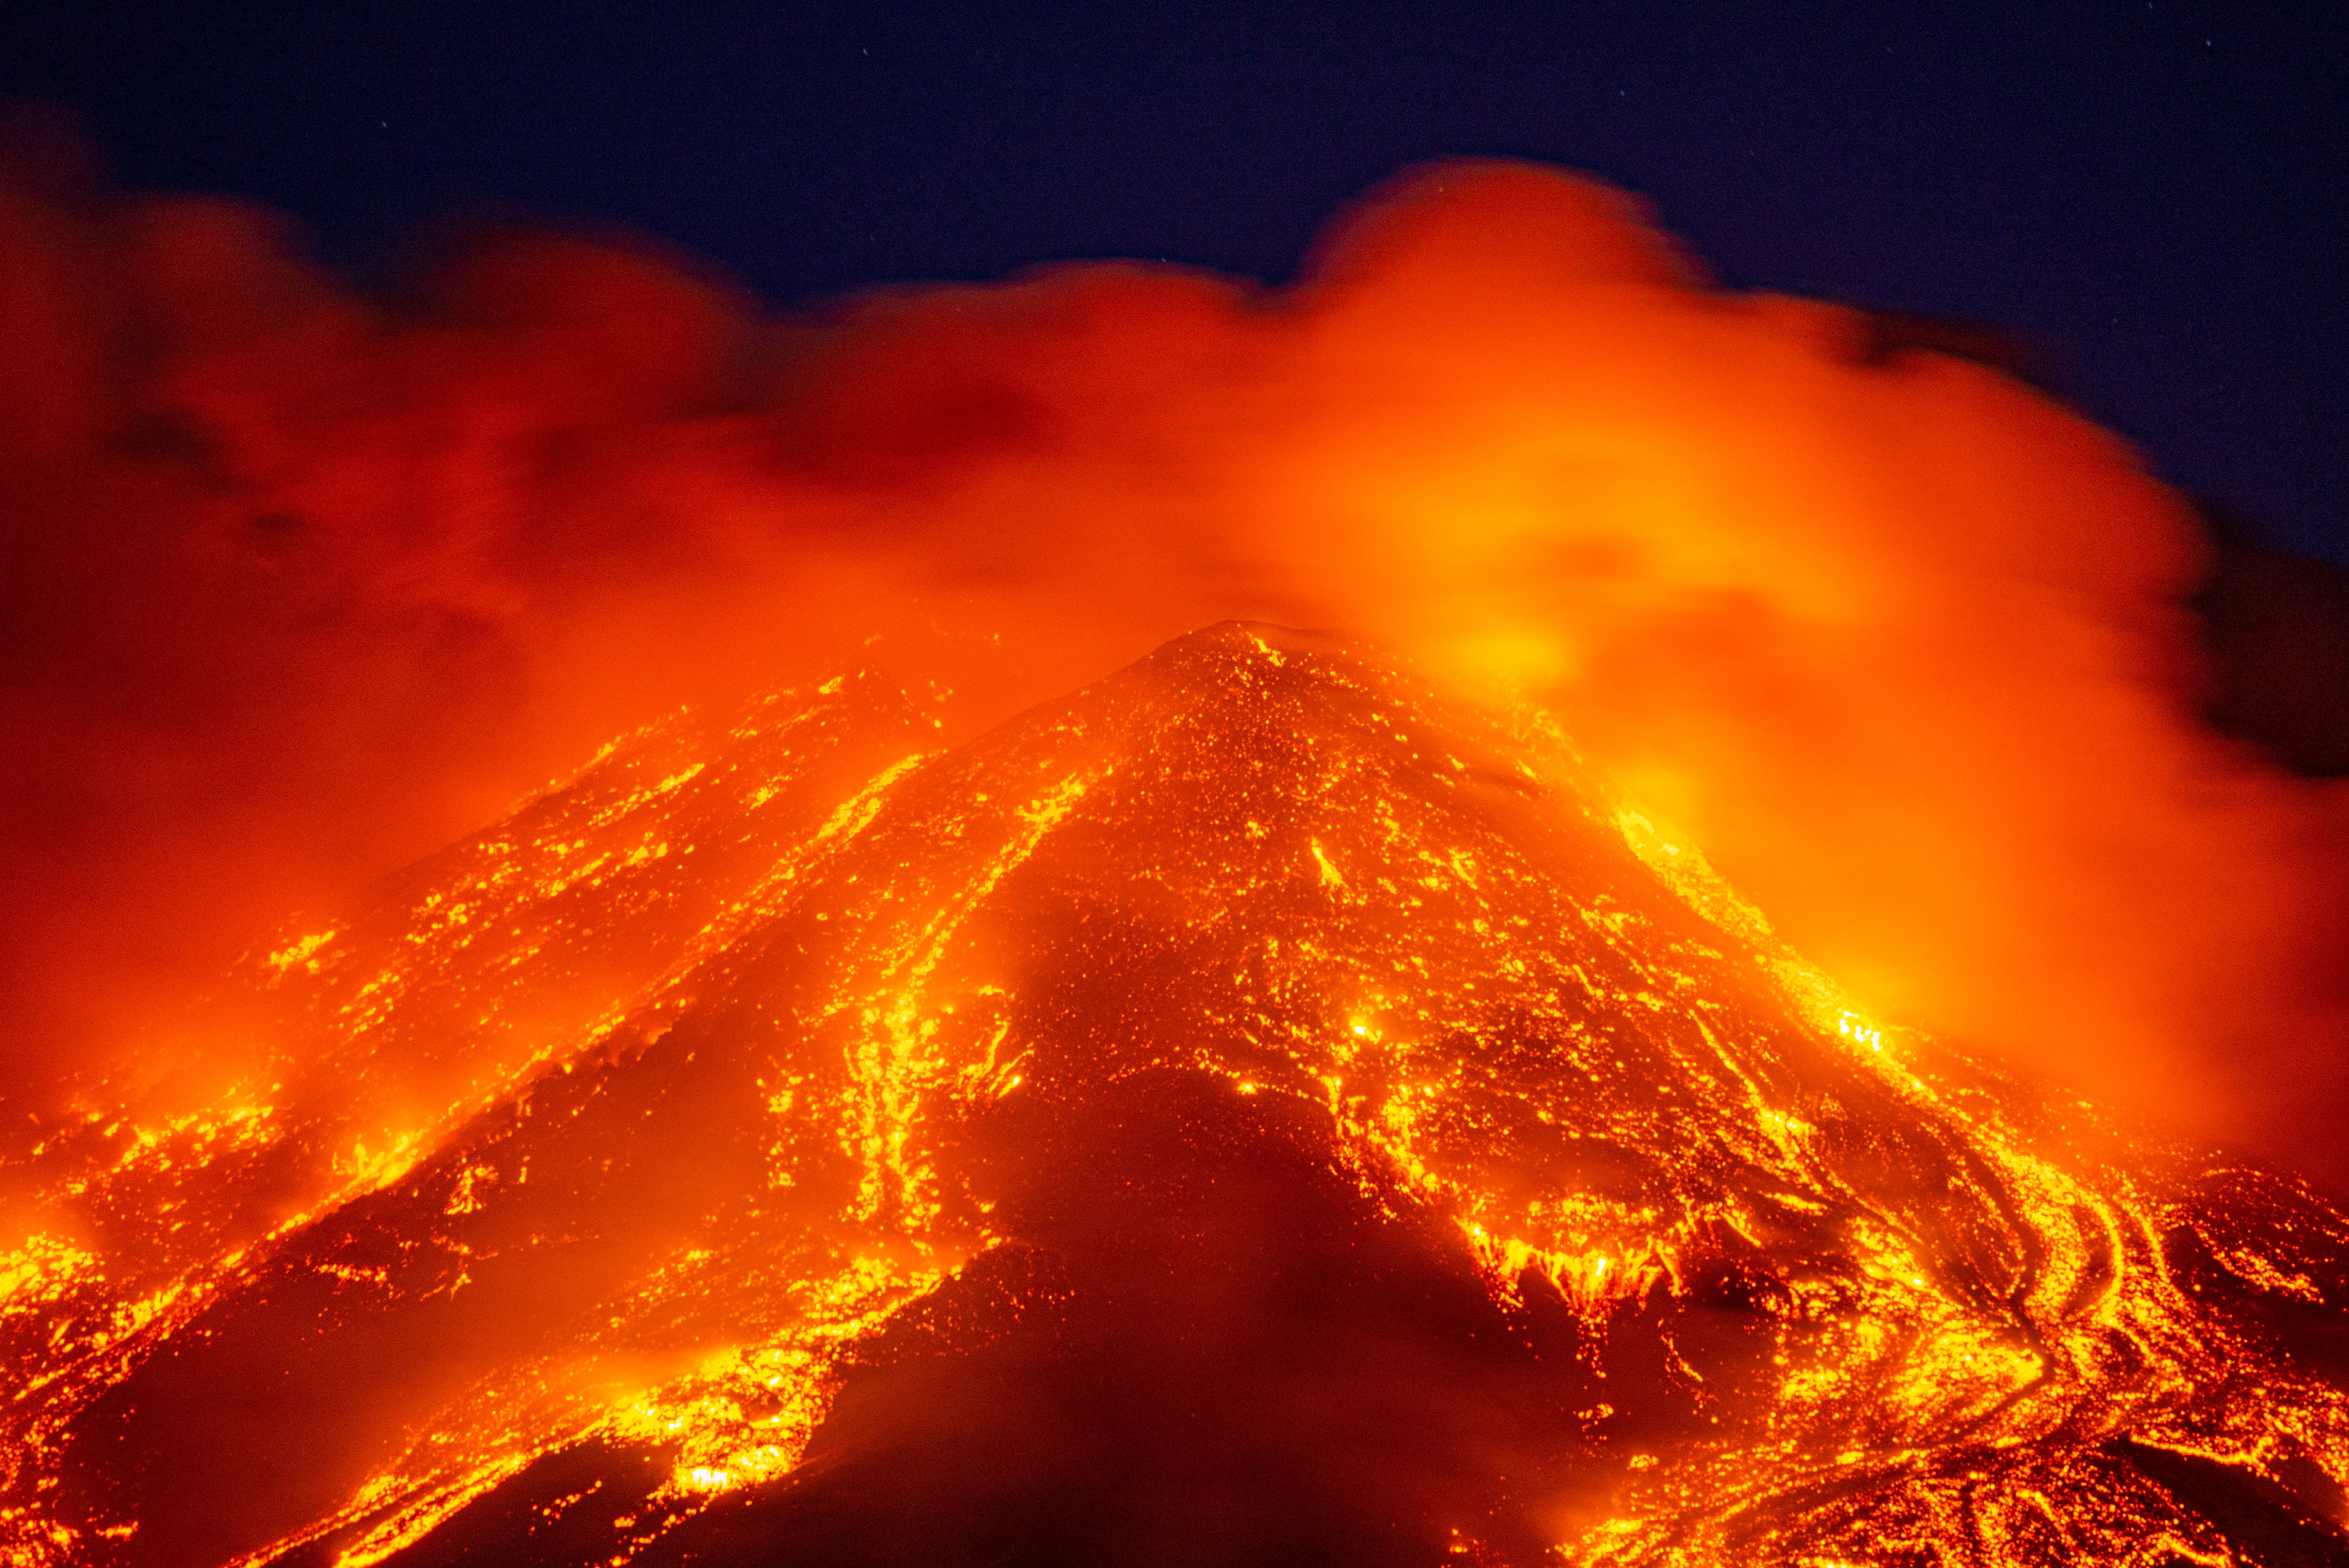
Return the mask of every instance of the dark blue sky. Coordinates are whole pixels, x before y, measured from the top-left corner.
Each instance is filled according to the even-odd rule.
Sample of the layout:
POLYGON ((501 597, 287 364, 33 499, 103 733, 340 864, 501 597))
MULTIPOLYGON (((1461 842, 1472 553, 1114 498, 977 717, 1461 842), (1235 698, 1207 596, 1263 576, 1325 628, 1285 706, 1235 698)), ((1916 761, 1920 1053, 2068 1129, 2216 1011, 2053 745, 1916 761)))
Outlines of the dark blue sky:
POLYGON ((378 273, 422 222, 471 213, 633 227, 701 255, 777 304, 892 279, 990 277, 1043 259, 1161 255, 1278 280, 1336 206, 1407 162, 1454 153, 1519 154, 1591 170, 1644 193, 1731 284, 1779 287, 2001 325, 2042 340, 2068 394, 2147 448, 2160 470, 2244 511, 2282 546, 2349 563, 2349 6, 2087 0, 2007 5, 113 5, 17 6, 0 26, 0 91, 52 98, 81 113, 126 184, 232 192, 296 213, 329 261, 378 273))

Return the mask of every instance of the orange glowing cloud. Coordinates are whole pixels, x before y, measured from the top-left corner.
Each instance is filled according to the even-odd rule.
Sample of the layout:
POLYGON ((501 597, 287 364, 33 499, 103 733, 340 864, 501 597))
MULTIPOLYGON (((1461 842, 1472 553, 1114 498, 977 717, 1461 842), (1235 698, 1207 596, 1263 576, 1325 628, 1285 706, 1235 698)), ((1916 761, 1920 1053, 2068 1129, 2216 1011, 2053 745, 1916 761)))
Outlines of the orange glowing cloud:
POLYGON ((1301 284, 1276 293, 1178 269, 1072 264, 993 285, 883 291, 817 317, 780 319, 639 245, 555 235, 488 235, 388 304, 300 263, 270 216, 214 201, 72 196, 23 175, 0 187, 0 538, 5 538, 7 1006, 35 1040, 5 1088, 35 1103, 298 901, 328 897, 479 822, 615 732, 669 706, 881 657, 958 687, 967 727, 1090 677, 1181 631, 1233 615, 1330 626, 1383 639, 1490 701, 1537 703, 1869 1004, 2281 1150, 2309 1153, 2344 1079, 2317 1039, 2339 1026, 2341 801, 2199 727, 2189 594, 2204 561, 2190 513, 2107 433, 1996 371, 1925 352, 1884 359, 1857 312, 1713 288, 1625 196, 1539 167, 1472 162, 1418 170, 1340 221, 1301 284))

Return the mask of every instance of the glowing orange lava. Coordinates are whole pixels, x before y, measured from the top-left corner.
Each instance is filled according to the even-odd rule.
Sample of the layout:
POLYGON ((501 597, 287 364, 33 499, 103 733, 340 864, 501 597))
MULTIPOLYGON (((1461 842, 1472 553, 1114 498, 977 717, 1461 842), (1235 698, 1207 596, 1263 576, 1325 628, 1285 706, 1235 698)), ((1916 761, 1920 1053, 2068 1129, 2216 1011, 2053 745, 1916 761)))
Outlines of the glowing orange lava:
POLYGON ((1058 1504, 1005 1540, 1099 1558, 1174 1527, 1208 1553, 1252 1551, 1284 1506, 1328 1547, 1397 1562, 1444 1542, 1489 1563, 2317 1561, 2340 1540, 2324 1510, 2349 1456, 2336 1326, 2349 1222, 2308 1191, 2165 1149, 1866 1016, 1704 864, 1592 775, 1538 714, 1480 716, 1376 655, 1321 638, 1231 624, 1178 641, 1116 677, 942 751, 919 712, 869 676, 649 731, 330 926, 288 930, 244 971, 245 1014, 274 1017, 285 1075, 236 1110, 157 1129, 94 1119, 36 1150, 42 1234, 8 1262, 11 1357, 33 1372, 12 1402, 11 1552, 30 1563, 625 1562, 793 1561, 936 1559, 997 1529, 1006 1500, 1058 1504), (1174 1455, 1111 1483, 1066 1445, 1117 1448, 1173 1425, 1174 1455), (361 1107, 440 1100, 386 1146, 351 1132, 361 1107), (1190 1512, 1152 1489, 1204 1482, 1240 1494, 1225 1515, 1190 1512), (1330 1497, 1363 1483, 1399 1487, 1378 1531, 1330 1497), (1254 1497, 1264 1443, 1286 1444, 1276 1496, 1254 1497), (1180 1436, 1184 1405, 1230 1405, 1216 1430, 1180 1436), (914 1473, 911 1498, 871 1483, 874 1463, 914 1473), (560 1045, 520 1054, 518 1016, 560 1045), (1078 1414, 1071 1387, 1117 1395, 1078 1414))

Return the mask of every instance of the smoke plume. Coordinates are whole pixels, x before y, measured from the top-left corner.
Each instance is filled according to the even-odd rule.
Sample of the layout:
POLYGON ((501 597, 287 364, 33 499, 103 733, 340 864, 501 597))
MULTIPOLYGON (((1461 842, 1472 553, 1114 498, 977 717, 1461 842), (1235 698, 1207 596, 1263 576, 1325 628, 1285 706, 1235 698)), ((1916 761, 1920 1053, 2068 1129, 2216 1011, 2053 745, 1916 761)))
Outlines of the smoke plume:
POLYGON ((0 640, 8 1099, 38 1111, 88 1074, 156 1060, 157 1019, 289 905, 327 900, 486 820, 619 730, 670 707, 878 657, 956 687, 966 728, 1097 675, 1191 627, 1237 615, 1368 634, 1490 699, 1538 702, 1659 818, 1689 835, 1804 949, 1882 1014, 1991 1045, 2108 1096, 2345 1174, 2323 1133, 2341 1108, 2342 799, 2199 724, 2204 677, 2189 611, 2207 549, 2189 510, 2112 436, 1999 371, 1929 351, 1889 353, 1869 320, 1841 306, 1713 288, 1626 196, 1535 166, 1466 162, 1416 170, 1338 221, 1298 284, 1275 291, 1176 268, 1086 263, 985 285, 886 290, 782 318, 639 242, 507 231, 442 247, 398 298, 371 298, 307 263, 282 219, 222 200, 117 195, 23 159, 0 181, 0 640))

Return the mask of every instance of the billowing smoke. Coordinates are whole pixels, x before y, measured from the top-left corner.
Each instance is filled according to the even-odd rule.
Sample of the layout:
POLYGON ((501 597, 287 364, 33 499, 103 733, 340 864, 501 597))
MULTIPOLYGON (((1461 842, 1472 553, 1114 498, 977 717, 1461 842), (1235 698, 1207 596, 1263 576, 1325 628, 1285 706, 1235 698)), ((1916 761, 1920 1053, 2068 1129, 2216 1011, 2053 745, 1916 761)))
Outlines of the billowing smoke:
POLYGON ((222 201, 112 196, 23 162, 0 189, 0 587, 9 1099, 36 1109, 153 1036, 160 1006, 211 973, 286 906, 326 899, 487 819, 616 731, 675 705, 881 656, 960 688, 966 726, 1082 681, 1190 627, 1235 614, 1368 633, 1491 696, 1534 698, 1868 1003, 2288 1156, 2325 1161, 2321 1130, 2340 1106, 2341 800, 2202 728, 2189 595, 2205 564, 2190 512, 2110 436, 1997 371, 1928 352, 1889 356, 1868 321, 1838 306, 1713 289, 1624 196, 1556 171, 1489 162, 1420 170, 1338 222, 1300 284, 1275 292, 1182 270, 1083 263, 986 286, 896 289, 783 320, 641 244, 541 233, 488 233, 446 248, 398 299, 369 298, 303 262, 282 221, 222 201))

